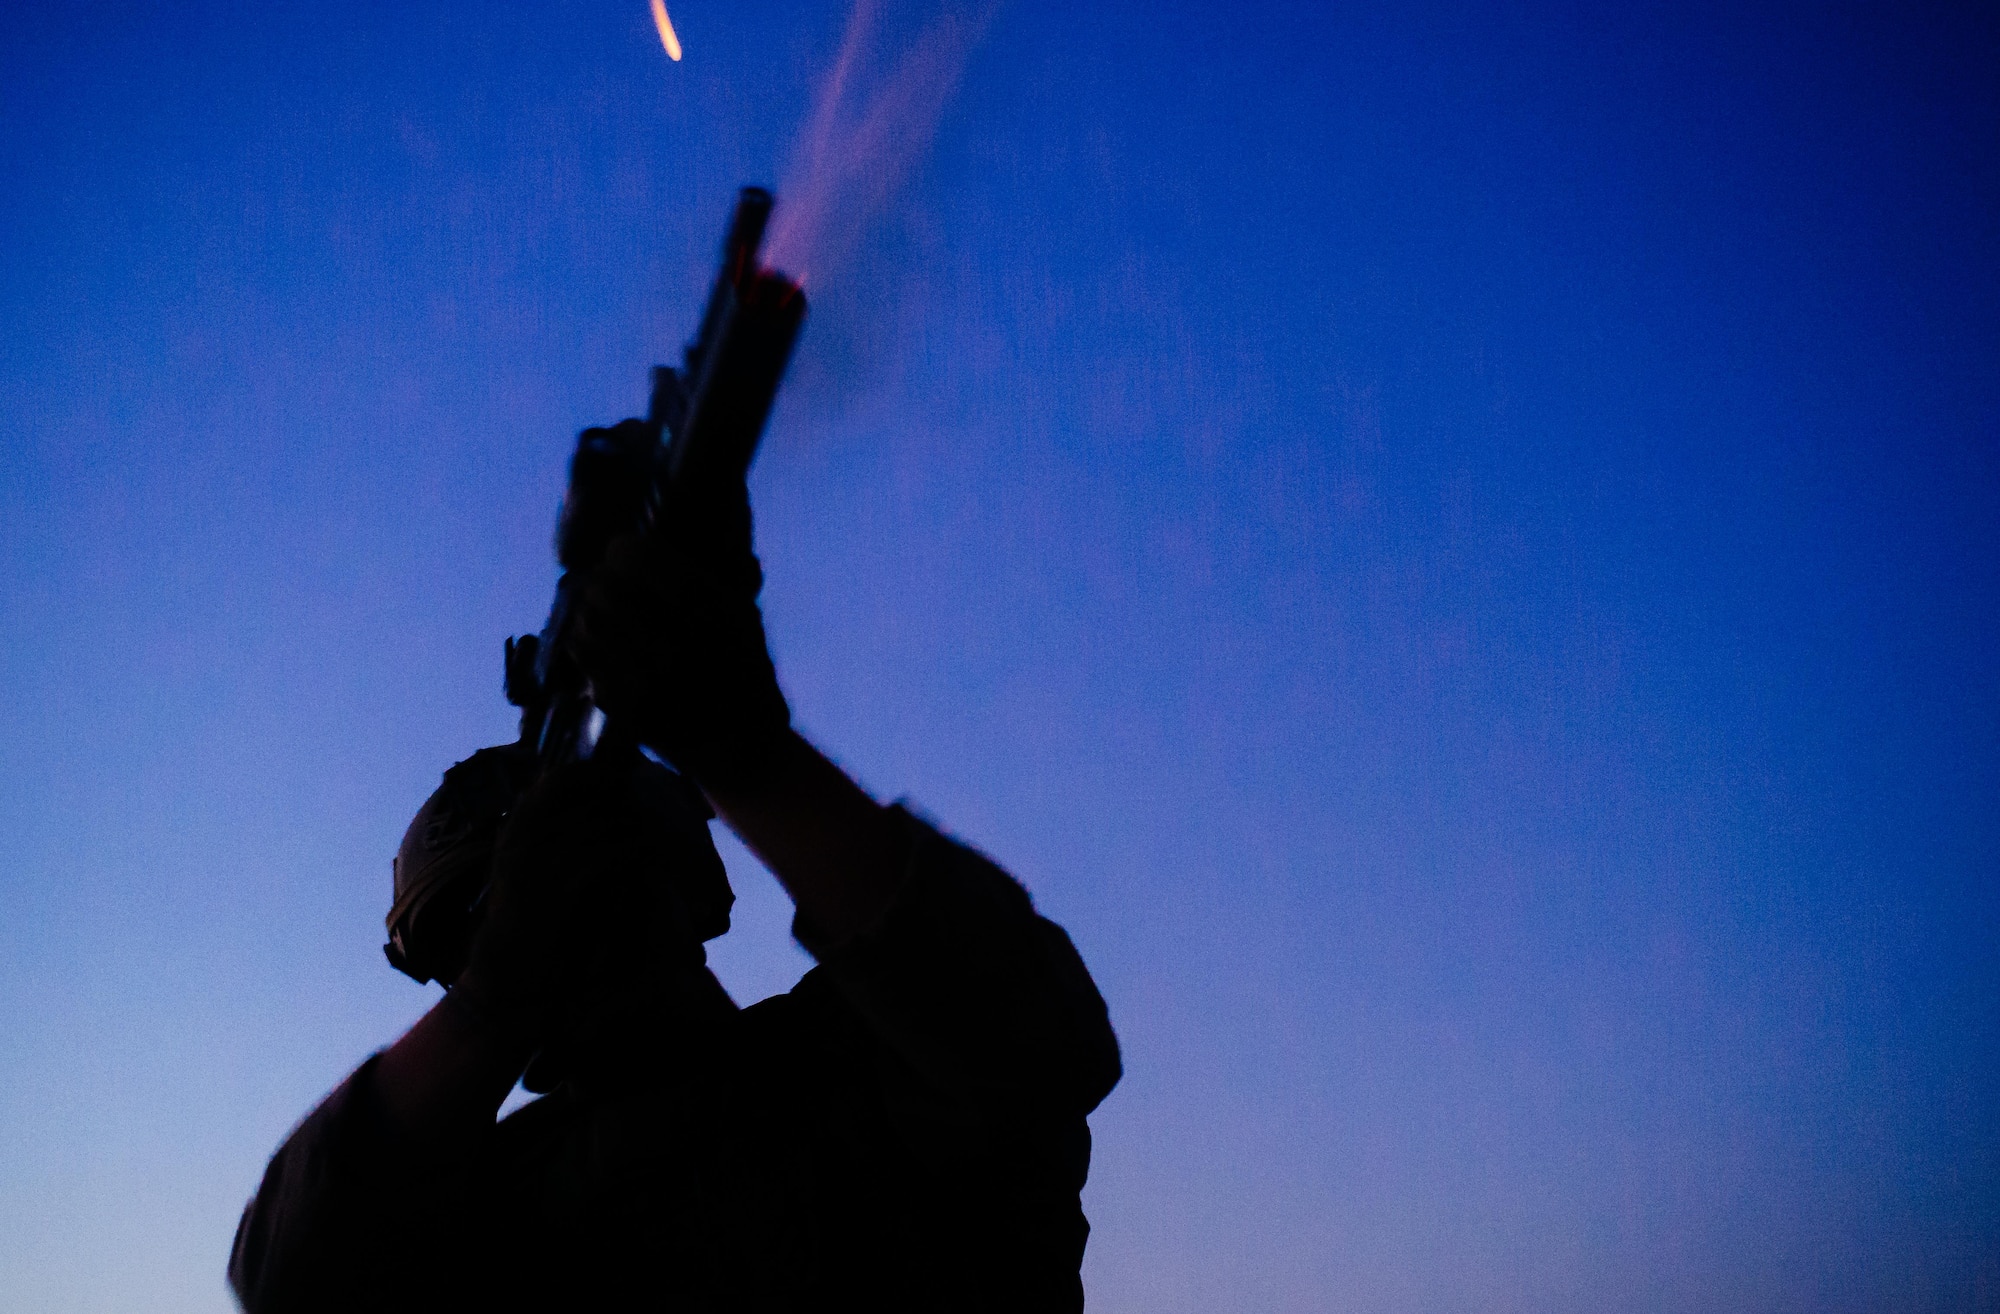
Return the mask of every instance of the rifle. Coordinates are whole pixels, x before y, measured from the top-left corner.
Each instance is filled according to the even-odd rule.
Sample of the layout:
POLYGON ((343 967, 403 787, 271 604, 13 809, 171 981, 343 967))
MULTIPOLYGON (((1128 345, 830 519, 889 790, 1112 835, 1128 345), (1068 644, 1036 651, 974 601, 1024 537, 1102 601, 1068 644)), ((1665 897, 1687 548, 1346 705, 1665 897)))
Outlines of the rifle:
MULTIPOLYGON (((774 200, 768 190, 747 186, 739 194, 707 305, 679 367, 655 366, 647 416, 643 424, 586 430, 579 436, 554 541, 561 572, 542 632, 506 641, 505 689, 508 701, 521 709, 521 741, 507 750, 489 750, 452 769, 454 773, 479 767, 491 780, 467 783, 468 790, 501 801, 492 823, 537 777, 566 763, 612 754, 637 756, 638 740, 597 708, 589 681, 569 651, 568 637, 578 593, 612 541, 628 532, 649 533, 673 515, 698 514, 705 491, 746 476, 807 309, 799 283, 759 263, 757 255, 774 200)), ((482 863, 420 888, 398 889, 385 951, 394 966, 421 981, 456 977, 485 895, 487 872, 482 863)), ((710 815, 697 789, 683 780, 682 789, 699 816, 710 815)))

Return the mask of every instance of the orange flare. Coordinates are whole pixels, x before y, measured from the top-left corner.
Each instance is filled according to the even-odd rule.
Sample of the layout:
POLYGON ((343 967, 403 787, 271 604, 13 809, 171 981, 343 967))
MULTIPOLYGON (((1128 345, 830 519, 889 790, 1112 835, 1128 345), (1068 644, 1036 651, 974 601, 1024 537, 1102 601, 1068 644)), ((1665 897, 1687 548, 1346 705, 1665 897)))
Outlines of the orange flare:
POLYGON ((668 16, 663 0, 650 0, 653 18, 664 48, 669 58, 677 62, 682 59, 682 47, 668 16))

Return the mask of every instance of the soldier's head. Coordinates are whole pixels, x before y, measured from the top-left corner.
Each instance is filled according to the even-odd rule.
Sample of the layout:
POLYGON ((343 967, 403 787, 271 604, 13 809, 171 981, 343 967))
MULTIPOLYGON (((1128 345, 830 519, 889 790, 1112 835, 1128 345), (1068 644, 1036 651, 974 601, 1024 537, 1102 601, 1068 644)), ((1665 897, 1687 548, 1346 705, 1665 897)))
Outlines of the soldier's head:
MULTIPOLYGON (((417 981, 452 982, 462 968, 482 910, 497 841, 508 816, 534 778, 535 758, 523 745, 515 744, 483 749, 453 766, 410 824, 392 864, 393 892, 385 954, 393 965, 417 981)), ((676 938, 699 943, 726 933, 734 895, 706 824, 710 814, 698 790, 675 773, 648 758, 634 757, 625 785, 625 805, 612 811, 613 823, 625 826, 647 898, 613 895, 591 915, 608 951, 627 944, 656 943, 663 922, 676 938)))

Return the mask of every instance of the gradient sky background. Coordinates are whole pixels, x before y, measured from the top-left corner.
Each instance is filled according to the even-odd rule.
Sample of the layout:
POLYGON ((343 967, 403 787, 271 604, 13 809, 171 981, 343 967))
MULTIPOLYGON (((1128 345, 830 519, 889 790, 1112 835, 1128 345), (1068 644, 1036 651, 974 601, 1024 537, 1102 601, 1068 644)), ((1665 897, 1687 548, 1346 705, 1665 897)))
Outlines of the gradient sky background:
MULTIPOLYGON (((845 258, 813 272, 814 316, 753 480, 775 652, 802 724, 881 795, 906 794, 1019 873, 1093 964, 1123 1038, 1128 1076, 1097 1116, 1087 1287, 1100 1312, 2000 1309, 2000 505, 2000 22, 1991 6, 1012 4, 998 10, 907 187, 845 258)), ((691 328, 734 187, 779 178, 843 25, 840 6, 679 0, 685 63, 665 60, 642 0, 553 4, 10 5, 0 57, 0 987, 0 1309, 221 1312, 230 1232, 270 1150, 318 1096, 431 1002, 379 957, 392 849, 446 764, 512 732, 499 687, 501 637, 539 627, 554 577, 547 540, 574 431, 641 408, 646 374, 691 328)), ((783 988, 803 969, 775 886, 733 847, 740 915, 715 959, 740 999, 783 988)), ((904 0, 883 40, 905 41, 936 0, 904 0)))

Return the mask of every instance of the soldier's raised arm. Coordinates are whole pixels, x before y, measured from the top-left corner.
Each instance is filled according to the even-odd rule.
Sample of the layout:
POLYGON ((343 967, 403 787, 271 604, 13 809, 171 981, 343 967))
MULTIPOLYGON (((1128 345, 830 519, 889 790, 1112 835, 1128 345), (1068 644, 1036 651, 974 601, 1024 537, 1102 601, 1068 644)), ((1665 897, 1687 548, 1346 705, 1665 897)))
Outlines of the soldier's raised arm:
POLYGON ((767 649, 758 599, 763 573, 753 551, 747 491, 739 481, 701 522, 615 543, 585 594, 576 643, 601 705, 699 784, 719 815, 775 874, 797 904, 797 938, 822 961, 852 1003, 946 1093, 981 1100, 1051 1100, 1087 1112, 1118 1079, 1117 1051, 1101 999, 1064 932, 1037 915, 1024 890, 995 865, 897 807, 884 807, 795 731, 767 649))

